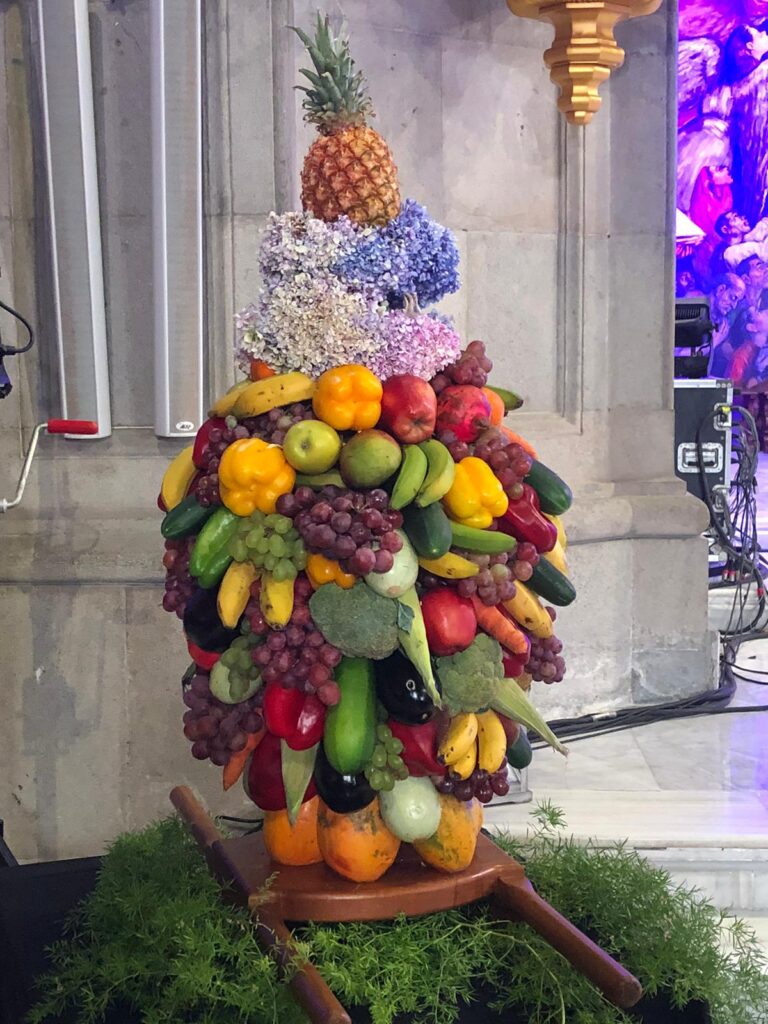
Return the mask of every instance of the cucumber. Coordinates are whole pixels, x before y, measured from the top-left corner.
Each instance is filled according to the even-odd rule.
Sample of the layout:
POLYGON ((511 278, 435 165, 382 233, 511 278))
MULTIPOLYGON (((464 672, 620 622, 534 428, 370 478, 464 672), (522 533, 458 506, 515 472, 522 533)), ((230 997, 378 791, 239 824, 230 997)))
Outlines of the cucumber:
POLYGON ((198 532, 216 510, 216 506, 205 507, 199 504, 194 495, 190 495, 166 514, 161 525, 161 535, 168 539, 179 539, 189 536, 198 532))
POLYGON ((572 603, 576 596, 576 591, 571 581, 546 559, 542 557, 534 569, 531 578, 527 582, 528 588, 538 594, 541 599, 553 605, 566 606, 572 603))
POLYGON ((521 770, 529 766, 533 758, 532 748, 525 729, 521 727, 515 742, 507 748, 506 755, 509 766, 517 770, 521 770))
POLYGON ((403 511, 404 529, 418 556, 427 559, 434 560, 447 553, 453 542, 452 525, 439 501, 422 508, 415 505, 407 506, 403 511))
POLYGON ((314 489, 319 490, 327 486, 337 486, 343 488, 347 488, 338 470, 334 469, 323 473, 313 474, 308 474, 296 473, 295 487, 304 486, 308 486, 314 489))
POLYGON ((571 506, 573 498, 571 489, 556 473, 537 460, 533 460, 530 471, 524 480, 536 491, 539 499, 541 511, 551 515, 563 515, 571 506))
POLYGON ((500 531, 494 531, 472 527, 454 522, 450 522, 453 547, 473 552, 487 554, 497 554, 514 551, 518 545, 515 538, 500 531))
POLYGON ((329 709, 326 716, 323 743, 326 756, 334 769, 343 775, 357 775, 371 758, 375 744, 377 719, 376 714, 376 696, 373 663, 370 659, 344 657, 333 674, 341 692, 340 702, 329 709))

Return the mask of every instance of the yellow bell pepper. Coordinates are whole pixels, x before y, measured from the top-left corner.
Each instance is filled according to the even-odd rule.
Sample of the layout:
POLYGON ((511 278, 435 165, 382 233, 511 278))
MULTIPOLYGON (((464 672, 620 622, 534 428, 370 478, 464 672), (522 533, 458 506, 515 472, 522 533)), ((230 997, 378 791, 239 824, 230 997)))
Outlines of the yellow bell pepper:
POLYGON ((325 584, 335 583, 343 589, 349 589, 355 585, 357 579, 354 575, 344 572, 339 563, 320 554, 311 554, 307 559, 306 572, 312 586, 316 589, 325 584))
POLYGON ((362 430, 374 427, 380 418, 383 389, 381 381, 367 368, 361 365, 349 364, 327 370, 319 378, 313 398, 313 410, 318 418, 337 430, 362 430))
POLYGON ((295 483, 296 473, 286 460, 281 447, 257 438, 248 438, 235 441, 226 449, 221 459, 218 472, 221 498, 224 505, 237 516, 247 517, 257 510, 268 514, 275 512, 277 499, 292 490, 295 483))
POLYGON ((453 484, 442 500, 451 519, 464 525, 484 529, 490 526, 493 520, 506 512, 508 505, 508 499, 501 484, 494 474, 490 466, 478 458, 470 456, 461 460, 457 465, 453 484))

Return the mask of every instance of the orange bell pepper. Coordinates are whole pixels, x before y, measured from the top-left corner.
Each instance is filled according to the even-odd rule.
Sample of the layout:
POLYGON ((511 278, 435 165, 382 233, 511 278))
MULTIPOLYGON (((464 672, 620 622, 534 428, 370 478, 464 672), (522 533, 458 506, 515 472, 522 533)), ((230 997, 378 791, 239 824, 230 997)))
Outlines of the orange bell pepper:
POLYGON ((361 430, 373 428, 381 417, 382 382, 367 368, 361 365, 349 364, 327 370, 319 378, 313 398, 313 409, 317 417, 337 430, 361 430))
POLYGON ((357 579, 354 575, 344 572, 339 563, 320 554, 311 554, 307 559, 306 572, 312 586, 316 589, 325 584, 335 583, 343 589, 349 589, 355 585, 357 579))
POLYGON ((247 438, 234 441, 225 451, 219 464, 219 479, 221 499, 224 505, 237 516, 247 517, 257 510, 268 514, 276 512, 277 498, 293 490, 296 477, 295 470, 288 464, 281 447, 257 438, 247 438))
POLYGON ((488 465, 477 457, 470 456, 461 460, 456 466, 454 482, 442 500, 450 517, 463 525, 484 529, 490 526, 493 519, 503 515, 508 507, 508 500, 502 485, 488 465))

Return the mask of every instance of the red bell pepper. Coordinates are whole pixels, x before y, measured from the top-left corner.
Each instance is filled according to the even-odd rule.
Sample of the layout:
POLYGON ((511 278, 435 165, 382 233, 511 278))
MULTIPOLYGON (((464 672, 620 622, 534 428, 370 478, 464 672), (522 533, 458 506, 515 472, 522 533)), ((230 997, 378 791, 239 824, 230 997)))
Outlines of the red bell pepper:
POLYGON ((167 507, 162 497, 162 494, 159 494, 157 498, 157 506, 160 511, 167 513, 168 511, 167 507))
POLYGON ((503 656, 503 665, 505 678, 518 678, 524 671, 530 657, 530 653, 523 655, 514 655, 505 653, 503 656))
MULTIPOLYGON (((287 805, 282 772, 281 738, 267 731, 253 753, 248 767, 247 784, 247 792, 253 802, 264 811, 272 811, 285 809, 287 805)), ((305 802, 315 796, 317 791, 314 779, 312 777, 301 802, 305 802)))
POLYGON ((205 671, 210 671, 220 658, 220 653, 207 651, 204 650, 190 640, 187 640, 188 653, 198 667, 205 671))
POLYGON ((201 469, 205 468, 207 451, 210 443, 210 433, 212 429, 222 430, 226 429, 226 423, 224 419, 219 417, 213 417, 206 420, 199 429, 196 435, 193 450, 193 461, 196 466, 201 469))
POLYGON ((283 740, 294 750, 306 750, 319 742, 323 734, 326 709, 320 700, 313 694, 306 695, 298 689, 284 687, 278 682, 268 683, 264 690, 263 713, 267 731, 283 740))
POLYGON ((388 720, 387 724, 395 738, 399 739, 403 745, 401 756, 411 775, 418 777, 430 775, 445 775, 445 766, 437 759, 438 739, 441 721, 436 717, 421 725, 407 725, 394 719, 388 720))
POLYGON ((519 541, 533 544, 540 553, 547 552, 553 549, 557 541, 557 527, 540 512, 539 498, 535 490, 528 484, 523 484, 523 495, 518 499, 509 501, 507 511, 496 522, 500 530, 514 537, 519 541))

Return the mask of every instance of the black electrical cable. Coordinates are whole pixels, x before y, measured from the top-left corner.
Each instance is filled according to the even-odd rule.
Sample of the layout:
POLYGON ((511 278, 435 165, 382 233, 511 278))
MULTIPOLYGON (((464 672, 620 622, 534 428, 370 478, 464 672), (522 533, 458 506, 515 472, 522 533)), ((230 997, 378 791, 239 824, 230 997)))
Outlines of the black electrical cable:
POLYGON ((33 329, 24 316, 14 309, 0 300, 0 309, 2 309, 15 318, 26 330, 28 337, 27 341, 24 345, 17 347, 4 344, 0 341, 0 357, 21 355, 27 352, 32 348, 35 339, 33 329))

